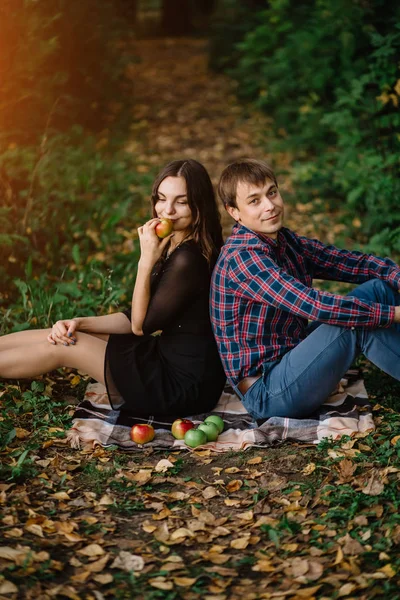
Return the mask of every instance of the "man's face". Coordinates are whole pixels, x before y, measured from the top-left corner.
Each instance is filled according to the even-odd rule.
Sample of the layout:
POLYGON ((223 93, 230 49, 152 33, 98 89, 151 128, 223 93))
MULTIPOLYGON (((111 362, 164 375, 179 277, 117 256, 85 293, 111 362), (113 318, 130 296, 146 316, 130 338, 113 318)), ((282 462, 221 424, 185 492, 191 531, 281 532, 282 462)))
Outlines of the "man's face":
POLYGON ((239 223, 256 232, 264 234, 273 239, 277 239, 277 233, 282 228, 284 213, 284 205, 283 200, 275 183, 268 178, 264 184, 257 185, 245 182, 240 182, 237 187, 237 191, 236 198, 237 208, 227 207, 228 213, 239 223))

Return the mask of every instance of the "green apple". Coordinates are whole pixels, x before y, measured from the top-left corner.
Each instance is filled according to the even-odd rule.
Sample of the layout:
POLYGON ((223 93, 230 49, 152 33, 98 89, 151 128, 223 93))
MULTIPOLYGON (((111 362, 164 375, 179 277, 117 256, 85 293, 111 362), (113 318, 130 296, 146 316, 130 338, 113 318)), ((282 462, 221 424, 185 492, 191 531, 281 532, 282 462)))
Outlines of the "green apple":
POLYGON ((199 429, 190 429, 185 433, 184 440, 185 444, 190 447, 194 448, 207 443, 207 436, 205 432, 199 429))
POLYGON ((219 432, 219 430, 216 424, 210 421, 211 422, 204 422, 198 426, 198 429, 203 431, 205 432, 207 437, 207 441, 214 441, 218 438, 219 432))
POLYGON ((220 434, 223 431, 224 427, 224 423, 223 419, 220 416, 216 415, 208 415, 205 420, 204 418, 204 423, 212 423, 216 425, 220 434))

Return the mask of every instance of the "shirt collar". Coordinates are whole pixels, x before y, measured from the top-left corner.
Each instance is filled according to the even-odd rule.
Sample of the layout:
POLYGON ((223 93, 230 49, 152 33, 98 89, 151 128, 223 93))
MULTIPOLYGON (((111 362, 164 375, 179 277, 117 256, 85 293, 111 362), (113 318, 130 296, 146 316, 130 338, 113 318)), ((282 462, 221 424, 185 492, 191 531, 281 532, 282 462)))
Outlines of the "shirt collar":
POLYGON ((287 244, 287 240, 285 234, 286 228, 282 227, 278 232, 277 239, 275 240, 266 235, 262 233, 256 232, 237 222, 233 227, 232 233, 250 239, 256 237, 262 241, 268 247, 275 252, 279 254, 284 254, 287 244))

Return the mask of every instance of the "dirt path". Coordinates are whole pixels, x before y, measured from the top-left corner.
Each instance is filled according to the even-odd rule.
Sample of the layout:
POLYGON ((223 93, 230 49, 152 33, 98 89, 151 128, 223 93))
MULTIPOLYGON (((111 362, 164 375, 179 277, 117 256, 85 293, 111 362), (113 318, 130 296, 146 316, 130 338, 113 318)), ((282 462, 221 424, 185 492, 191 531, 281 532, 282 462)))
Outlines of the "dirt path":
MULTIPOLYGON (((224 75, 211 73, 207 66, 207 41, 203 39, 181 38, 142 39, 136 44, 135 52, 139 57, 138 63, 130 66, 129 75, 133 83, 133 92, 135 101, 134 116, 135 121, 132 126, 132 139, 127 148, 141 158, 143 171, 152 166, 156 168, 175 158, 195 158, 204 164, 212 177, 213 183, 217 183, 219 175, 226 164, 242 156, 263 156, 258 144, 260 132, 268 126, 265 117, 257 113, 245 114, 245 109, 239 105, 235 95, 235 83, 224 75)), ((226 212, 222 210, 225 235, 229 234, 232 222, 226 212)))

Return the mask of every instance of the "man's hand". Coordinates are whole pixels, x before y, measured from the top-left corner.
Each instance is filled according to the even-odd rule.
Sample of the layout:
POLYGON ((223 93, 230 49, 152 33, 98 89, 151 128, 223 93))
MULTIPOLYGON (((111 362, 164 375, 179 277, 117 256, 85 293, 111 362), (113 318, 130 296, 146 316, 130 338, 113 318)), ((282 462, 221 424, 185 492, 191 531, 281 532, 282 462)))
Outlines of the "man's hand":
POLYGON ((400 323, 400 306, 396 306, 395 309, 395 314, 394 323, 400 323))
POLYGON ((51 332, 47 338, 49 342, 53 344, 53 345, 58 343, 66 346, 73 345, 78 341, 74 335, 75 331, 79 329, 79 319, 68 319, 66 320, 60 320, 55 323, 52 328, 51 332))

